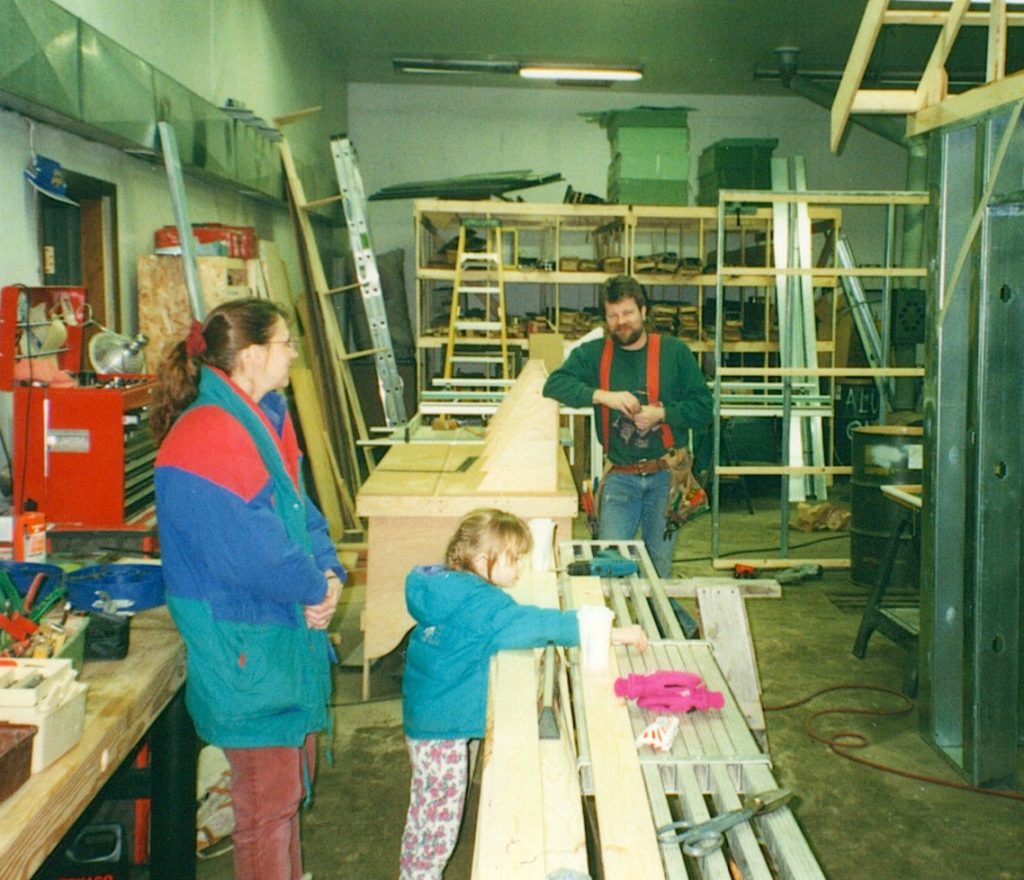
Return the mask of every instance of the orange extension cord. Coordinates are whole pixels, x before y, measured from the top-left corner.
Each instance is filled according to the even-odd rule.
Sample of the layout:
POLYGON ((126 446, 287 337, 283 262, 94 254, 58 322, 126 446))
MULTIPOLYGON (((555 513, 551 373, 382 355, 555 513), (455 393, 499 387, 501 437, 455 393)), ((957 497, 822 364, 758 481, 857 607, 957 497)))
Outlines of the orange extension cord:
POLYGON ((1024 800, 1022 792, 982 788, 965 783, 937 778, 877 763, 851 753, 850 749, 861 749, 870 745, 870 740, 861 732, 850 730, 841 730, 829 736, 819 733, 814 726, 815 719, 830 715, 901 716, 913 710, 913 701, 902 693, 883 687, 865 684, 838 684, 821 689, 804 698, 774 706, 764 706, 764 712, 779 712, 805 705, 818 697, 831 692, 862 690, 873 691, 896 697, 902 704, 896 709, 868 709, 854 706, 838 707, 820 710, 808 715, 804 721, 804 730, 810 738, 825 745, 836 755, 877 770, 918 781, 981 794, 1020 801, 1024 800))

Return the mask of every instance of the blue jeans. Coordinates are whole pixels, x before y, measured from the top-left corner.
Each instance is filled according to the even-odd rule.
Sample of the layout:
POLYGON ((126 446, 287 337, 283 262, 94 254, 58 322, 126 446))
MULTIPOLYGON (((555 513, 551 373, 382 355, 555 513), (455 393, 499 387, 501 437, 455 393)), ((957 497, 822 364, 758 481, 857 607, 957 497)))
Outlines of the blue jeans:
POLYGON ((671 577, 675 537, 675 532, 666 540, 663 536, 666 524, 665 511, 670 491, 670 475, 666 469, 648 475, 632 474, 611 471, 606 475, 599 502, 599 537, 606 540, 633 540, 638 529, 659 577, 671 577))

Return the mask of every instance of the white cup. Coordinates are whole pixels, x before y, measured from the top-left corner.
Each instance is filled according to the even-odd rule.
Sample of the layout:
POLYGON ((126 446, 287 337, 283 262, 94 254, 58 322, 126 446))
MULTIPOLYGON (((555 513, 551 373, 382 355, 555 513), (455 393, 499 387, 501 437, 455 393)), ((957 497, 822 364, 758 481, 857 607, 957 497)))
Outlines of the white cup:
POLYGON ((605 606, 586 605, 579 608, 577 612, 580 637, 580 652, 582 669, 589 671, 605 671, 608 665, 611 641, 611 632, 614 613, 605 606))
POLYGON ((531 558, 533 571, 551 571, 554 567, 554 546, 555 524, 554 520, 549 518, 535 518, 529 520, 528 524, 533 538, 533 548, 531 558))

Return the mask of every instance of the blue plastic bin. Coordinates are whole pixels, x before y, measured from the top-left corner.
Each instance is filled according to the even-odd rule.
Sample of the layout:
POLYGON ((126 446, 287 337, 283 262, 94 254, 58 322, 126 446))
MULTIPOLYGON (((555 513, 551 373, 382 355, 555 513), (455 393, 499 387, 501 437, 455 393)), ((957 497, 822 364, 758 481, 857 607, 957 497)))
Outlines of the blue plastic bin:
POLYGON ((74 609, 87 611, 101 608, 98 592, 105 592, 115 601, 119 612, 137 612, 164 604, 164 588, 161 565, 115 563, 111 564, 89 566, 67 574, 64 579, 69 598, 74 609))
POLYGON ((33 603, 35 607, 41 603, 54 591, 64 586, 65 572, 58 566, 42 563, 0 561, 0 568, 9 578, 22 597, 26 596, 36 575, 42 571, 46 576, 38 591, 33 603))

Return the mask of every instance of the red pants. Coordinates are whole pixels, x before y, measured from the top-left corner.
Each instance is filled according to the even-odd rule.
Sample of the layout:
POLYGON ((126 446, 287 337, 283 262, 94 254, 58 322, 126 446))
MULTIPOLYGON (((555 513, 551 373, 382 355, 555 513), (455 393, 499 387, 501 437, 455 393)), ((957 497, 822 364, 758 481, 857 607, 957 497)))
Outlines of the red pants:
POLYGON ((298 810, 305 793, 305 778, 312 782, 316 751, 316 734, 308 734, 302 748, 277 747, 223 750, 232 768, 231 794, 235 820, 233 856, 236 880, 301 880, 302 868, 298 810))

